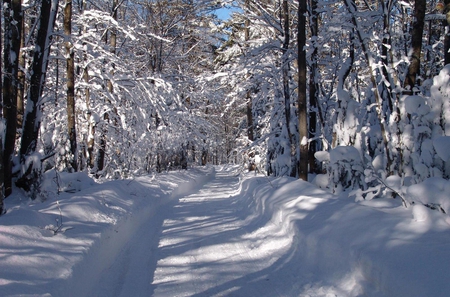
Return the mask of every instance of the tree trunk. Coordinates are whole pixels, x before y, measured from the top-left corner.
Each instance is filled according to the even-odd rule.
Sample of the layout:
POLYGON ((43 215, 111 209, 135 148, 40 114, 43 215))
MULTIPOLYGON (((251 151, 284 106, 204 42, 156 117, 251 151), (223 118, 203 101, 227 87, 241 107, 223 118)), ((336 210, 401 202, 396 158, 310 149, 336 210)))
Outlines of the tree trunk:
POLYGON ((20 161, 23 166, 22 174, 17 183, 21 187, 28 191, 32 190, 32 186, 38 181, 38 172, 32 168, 35 166, 40 167, 40 164, 34 164, 31 162, 25 167, 27 157, 34 153, 36 149, 40 125, 40 101, 42 97, 43 89, 45 82, 50 50, 50 45, 58 7, 58 0, 43 0, 41 6, 41 13, 39 21, 39 26, 36 38, 36 44, 33 56, 30 83, 27 98, 27 107, 24 119, 23 131, 20 149, 20 161))
MULTIPOLYGON (((248 90, 246 94, 247 104, 247 134, 248 138, 250 141, 254 141, 253 120, 252 99, 250 90, 249 92, 248 90)), ((248 18, 245 21, 245 33, 244 31, 245 36, 244 37, 246 42, 249 41, 249 30, 250 22, 248 18)), ((249 5, 249 0, 246 0, 245 3, 246 8, 248 9, 249 5)))
POLYGON ((422 39, 424 26, 424 22, 426 7, 426 0, 415 0, 414 13, 414 21, 411 39, 412 53, 411 51, 410 62, 407 75, 404 82, 404 88, 408 90, 412 95, 413 89, 416 84, 416 79, 420 72, 420 62, 422 46, 422 39))
POLYGON ((289 174, 290 176, 295 177, 297 174, 297 165, 298 165, 296 153, 296 146, 294 142, 294 136, 291 130, 291 110, 290 87, 289 85, 290 81, 289 72, 290 68, 289 61, 289 46, 290 40, 289 17, 289 8, 287 0, 283 0, 282 7, 282 13, 284 34, 284 38, 282 48, 283 53, 282 56, 282 71, 283 91, 285 111, 285 123, 288 136, 290 152, 291 162, 291 166, 289 174))
POLYGON ((382 86, 383 89, 386 93, 387 100, 389 111, 388 109, 389 114, 392 113, 394 106, 394 98, 393 91, 394 93, 395 84, 390 71, 389 70, 389 61, 391 49, 391 34, 390 30, 391 12, 393 1, 387 1, 381 0, 381 4, 383 16, 383 29, 382 52, 381 56, 382 66, 382 73, 385 79, 389 84, 383 83, 382 86))
POLYGON ((97 159, 97 167, 98 173, 95 175, 98 177, 101 175, 104 168, 105 163, 106 149, 107 142, 106 138, 107 132, 108 131, 107 126, 109 123, 109 116, 108 112, 105 112, 103 116, 103 126, 102 133, 100 137, 98 154, 97 159))
POLYGON ((445 65, 449 64, 450 62, 450 0, 444 0, 445 7, 444 11, 446 14, 446 23, 444 43, 444 49, 445 61, 445 65))
MULTIPOLYGON (((5 197, 4 184, 4 179, 5 179, 3 167, 4 151, 4 150, 1 146, 0 151, 0 216, 5 213, 4 201, 5 197)), ((4 132, 0 133, 0 142, 3 143, 3 133, 4 132)), ((3 126, 3 121, 2 124, 3 126)))
MULTIPOLYGON (((107 127, 109 123, 110 117, 107 111, 103 116, 104 122, 102 131, 102 135, 100 137, 100 147, 98 152, 97 163, 97 169, 101 172, 104 168, 105 158, 107 142, 107 134, 108 130, 107 127)), ((116 33, 114 30, 110 30, 110 50, 111 54, 116 54, 116 33)), ((115 21, 117 18, 118 0, 112 0, 112 16, 115 21)), ((112 80, 108 80, 107 85, 108 92, 112 94, 114 91, 112 80)), ((111 78, 114 74, 114 70, 110 70, 111 78)))
MULTIPOLYGON (((116 53, 117 39, 117 35, 115 29, 111 29, 113 30, 110 30, 110 50, 111 54, 115 55, 116 53)), ((118 0, 113 0, 112 13, 112 17, 115 21, 117 18, 118 0)), ((109 93, 114 93, 112 81, 108 79, 108 89, 109 93)), ((113 68, 110 73, 111 73, 111 78, 114 74, 114 70, 113 68)), ((113 67, 114 68, 114 64, 113 67)))
POLYGON ((64 27, 65 39, 67 74, 67 108, 68 132, 69 136, 70 148, 72 155, 72 160, 71 165, 74 171, 77 171, 77 144, 76 133, 75 116, 76 118, 75 109, 75 93, 74 89, 75 85, 74 72, 74 55, 73 46, 70 40, 72 32, 71 26, 72 27, 71 21, 72 17, 72 0, 67 0, 64 9, 64 27))
POLYGON ((254 141, 253 122, 253 115, 252 104, 252 100, 251 95, 249 90, 246 94, 247 103, 246 105, 247 111, 246 109, 247 117, 247 134, 249 141, 254 141))
MULTIPOLYGON (((309 172, 314 173, 319 173, 320 170, 315 158, 315 154, 320 148, 320 143, 318 138, 317 140, 317 130, 318 122, 317 118, 318 110, 318 106, 317 101, 319 88, 317 80, 318 70, 319 69, 317 60, 318 58, 318 50, 316 45, 314 41, 313 46, 313 50, 311 54, 311 62, 309 86, 309 105, 310 109, 308 113, 309 115, 309 139, 315 139, 311 141, 309 145, 308 160, 309 158, 309 172)), ((317 12, 317 0, 311 0, 311 12, 310 23, 309 21, 312 39, 317 40, 318 32, 318 18, 319 16, 317 12)))
MULTIPOLYGON (((0 129, 0 183, 0 215, 1 215, 5 212, 4 201, 4 177, 3 162, 4 156, 3 158, 4 153, 3 142, 4 129, 3 127, 4 125, 2 107, 3 109, 3 96, 1 91, 0 93, 0 129)), ((0 89, 3 90, 3 83, 1 79, 2 75, 2 68, 1 66, 2 62, 1 53, 0 55, 0 89)), ((2 34, 0 34, 0 54, 2 51, 2 34)), ((3 5, 0 6, 0 7, 0 15, 2 12, 3 5)), ((0 28, 2 27, 1 22, 1 16, 0 19, 0 28)))
POLYGON ((306 34, 305 30, 306 26, 306 20, 305 16, 307 8, 306 0, 299 0, 298 15, 298 31, 297 35, 298 47, 298 100, 299 133, 300 156, 298 170, 298 177, 303 180, 307 181, 308 175, 308 141, 307 106, 307 96, 306 92, 307 78, 307 68, 305 47, 306 43, 306 34))
POLYGON ((17 90, 19 86, 18 73, 19 59, 22 28, 22 9, 20 0, 4 1, 5 7, 4 13, 5 25, 5 35, 4 62, 3 93, 2 101, 3 115, 6 124, 4 138, 3 159, 4 195, 6 197, 10 195, 12 191, 12 159, 14 152, 16 138, 17 124, 17 90))
POLYGON ((202 149, 201 160, 201 165, 203 166, 207 165, 208 157, 208 150, 205 148, 202 149))
MULTIPOLYGON (((95 165, 95 156, 94 152, 95 140, 95 130, 97 124, 96 117, 93 116, 91 110, 91 105, 89 83, 89 71, 87 63, 88 59, 87 58, 87 54, 84 50, 83 55, 85 66, 83 70, 83 79, 86 86, 84 92, 85 90, 85 100, 87 108, 87 112, 88 130, 86 142, 87 142, 87 167, 92 170, 95 165)), ((84 11, 87 7, 86 0, 80 1, 80 13, 84 13, 84 11)), ((88 32, 85 25, 83 28, 84 33, 88 32)))
MULTIPOLYGON (((93 169, 95 165, 94 151, 95 137, 95 128, 97 124, 95 120, 95 118, 90 110, 90 92, 89 87, 86 87, 85 92, 85 96, 86 104, 88 108, 88 116, 87 114, 88 122, 88 126, 87 147, 87 151, 88 157, 87 161, 89 169, 93 169)), ((89 82, 89 77, 87 65, 84 70, 83 76, 84 82, 85 82, 87 86, 89 82)))
POLYGON ((361 32, 362 30, 359 25, 356 16, 356 4, 354 0, 345 0, 344 3, 348 10, 352 16, 352 22, 355 27, 356 33, 361 44, 362 49, 369 67, 371 71, 370 72, 370 79, 373 86, 374 94, 377 106, 377 115, 379 122, 384 147, 387 160, 387 164, 386 167, 389 174, 391 173, 393 161, 389 147, 388 137, 386 127, 386 116, 383 112, 383 108, 382 99, 378 91, 376 79, 374 73, 376 66, 372 64, 374 60, 370 53, 370 48, 367 43, 367 39, 364 38, 361 32))
MULTIPOLYGON (((26 55, 25 51, 21 51, 19 57, 18 83, 17 94, 17 126, 20 130, 23 124, 24 106, 24 94, 26 81, 26 77, 24 71, 26 64, 26 55)), ((22 50, 25 46, 25 23, 26 22, 22 21, 22 30, 20 47, 22 50)), ((17 134, 17 138, 20 139, 21 135, 21 132, 17 134)))

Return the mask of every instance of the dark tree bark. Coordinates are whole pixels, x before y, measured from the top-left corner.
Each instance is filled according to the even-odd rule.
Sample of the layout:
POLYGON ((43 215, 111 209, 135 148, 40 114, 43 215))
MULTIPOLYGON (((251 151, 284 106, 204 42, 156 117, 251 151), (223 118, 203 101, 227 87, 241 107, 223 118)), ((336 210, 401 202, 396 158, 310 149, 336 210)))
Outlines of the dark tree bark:
POLYGON ((107 130, 107 126, 109 123, 109 116, 108 112, 105 112, 103 116, 103 124, 102 133, 100 137, 99 144, 99 148, 97 156, 97 168, 98 172, 96 174, 97 178, 101 175, 104 168, 105 162, 106 152, 107 138, 106 140, 107 130))
MULTIPOLYGON (((104 120, 103 126, 102 133, 100 137, 100 144, 99 142, 100 147, 98 152, 97 161, 97 168, 99 172, 103 171, 105 163, 106 150, 107 142, 107 135, 108 131, 107 127, 109 124, 110 116, 107 110, 103 116, 103 122, 104 120)), ((110 52, 115 55, 116 52, 116 33, 114 29, 110 31, 110 52)), ((113 19, 117 20, 118 0, 112 0, 112 15, 113 19)), ((108 80, 107 85, 108 92, 112 94, 114 91, 113 85, 111 80, 108 80)), ((114 74, 114 70, 113 69, 110 73, 112 77, 114 74)))
POLYGON ((416 84, 416 79, 420 72, 420 64, 422 45, 422 41, 424 25, 424 21, 426 8, 426 0, 415 0, 414 13, 414 20, 412 32, 411 41, 412 50, 410 58, 410 63, 407 75, 404 82, 404 88, 409 90, 412 94, 413 89, 416 84))
POLYGON ((14 152, 17 127, 17 90, 19 85, 18 76, 18 72, 20 48, 22 28, 22 9, 20 0, 8 0, 4 1, 5 7, 4 13, 5 25, 5 34, 4 41, 5 45, 4 52, 4 67, 2 107, 6 126, 4 140, 2 167, 4 179, 4 193, 5 197, 9 196, 12 191, 12 159, 14 152))
MULTIPOLYGON (((18 83, 17 94, 17 126, 20 130, 23 124, 24 106, 24 94, 25 90, 26 78, 24 71, 26 64, 26 55, 25 51, 21 51, 19 57, 18 83)), ((26 36, 25 27, 25 22, 23 19, 22 24, 22 30, 20 47, 22 50, 25 46, 25 34, 26 36)), ((17 133, 17 138, 20 138, 21 134, 17 133)))
POLYGON ((247 117, 247 134, 248 138, 250 141, 254 141, 253 122, 253 117, 252 100, 251 95, 249 90, 246 95, 247 102, 246 106, 247 110, 246 109, 247 117))
MULTIPOLYGON (((117 40, 117 35, 115 29, 111 29, 113 30, 110 30, 110 52, 115 55, 116 54, 117 40)), ((112 19, 117 20, 118 0, 113 0, 112 12, 112 19)), ((108 80, 108 89, 109 93, 113 93, 114 92, 113 87, 111 80, 108 80)), ((114 74, 114 69, 113 68, 110 72, 112 77, 114 74)))
MULTIPOLYGON (((27 110, 24 116, 23 132, 21 141, 20 152, 20 161, 22 165, 25 165, 26 158, 35 152, 39 133, 40 123, 40 100, 42 96, 46 75, 50 50, 50 45, 58 7, 58 0, 42 0, 41 9, 41 13, 39 21, 39 26, 36 38, 36 44, 32 61, 30 83, 27 94, 27 110)), ((33 166, 40 166, 40 164, 34 164, 31 161, 25 168, 17 183, 18 186, 23 188, 27 191, 33 190, 32 187, 38 181, 38 172, 33 170, 33 166)))
MULTIPOLYGON (((318 75, 318 48, 313 42, 313 50, 311 54, 310 81, 309 79, 309 107, 310 109, 308 113, 309 115, 309 139, 315 139, 311 141, 309 145, 309 151, 308 155, 309 163, 309 172, 314 173, 319 173, 320 169, 315 159, 315 154, 320 148, 320 143, 317 138, 318 114, 318 107, 317 100, 318 96, 319 88, 316 76, 318 75)), ((313 38, 318 36, 318 22, 319 24, 317 9, 317 0, 310 0, 310 9, 311 13, 310 20, 309 24, 310 24, 311 35, 313 38)))
POLYGON ((306 19, 305 15, 307 11, 307 5, 306 0, 299 0, 298 15, 298 31, 297 35, 298 49, 298 102, 298 108, 299 126, 300 154, 298 170, 298 177, 303 180, 307 181, 308 175, 308 141, 307 106, 307 96, 306 92, 307 80, 307 68, 305 47, 306 43, 306 34, 305 30, 306 26, 306 19))
POLYGON ((71 18, 72 20, 72 0, 66 0, 64 11, 64 29, 65 37, 66 59, 67 83, 67 108, 69 140, 70 144, 70 148, 72 155, 72 160, 71 165, 73 170, 77 171, 77 141, 76 137, 75 112, 75 90, 74 67, 74 55, 73 46, 70 40, 71 39, 72 29, 71 18))
MULTIPOLYGON (((88 112, 88 118, 89 124, 88 128, 87 151, 88 156, 87 160, 88 166, 90 169, 94 168, 95 164, 94 150, 95 140, 95 128, 97 123, 95 122, 91 112, 89 110, 88 112)), ((86 87, 85 92, 85 96, 86 104, 88 107, 88 111, 90 108, 90 91, 88 87, 86 87)), ((87 86, 89 82, 89 77, 88 70, 87 66, 86 66, 83 72, 83 79, 87 86)))
POLYGON ((291 169, 289 173, 290 176, 295 177, 297 176, 297 167, 298 163, 296 153, 296 146, 294 142, 294 136, 291 130, 291 106, 290 85, 289 87, 290 79, 289 71, 290 66, 289 59, 290 28, 289 27, 290 23, 289 18, 289 6, 287 0, 283 0, 282 7, 283 31, 284 38, 282 48, 283 53, 282 56, 282 71, 283 91, 285 111, 285 123, 288 135, 289 144, 290 148, 291 164, 291 169))
MULTIPOLYGON (((86 141, 87 151, 87 167, 92 170, 95 166, 95 155, 94 151, 95 141, 95 130, 97 123, 90 109, 91 108, 91 104, 89 84, 90 79, 89 74, 89 70, 87 64, 87 53, 83 50, 83 57, 85 65, 83 72, 83 79, 86 86, 84 92, 85 90, 85 99, 86 105, 88 109, 87 115, 88 125, 88 133, 86 141)), ((79 9, 81 14, 83 13, 87 6, 86 0, 84 0, 79 2, 79 9)), ((86 34, 86 28, 84 25, 83 30, 86 34)))
MULTIPOLYGON (((4 201, 5 197, 4 188, 4 173, 3 166, 4 152, 3 148, 0 148, 0 215, 4 214, 5 212, 4 201)), ((3 133, 0 133, 0 141, 3 142, 3 133)))
MULTIPOLYGON (((252 99, 250 90, 249 92, 248 90, 246 94, 247 104, 247 135, 249 140, 252 141, 254 140, 253 121, 253 120, 252 99)), ((249 41, 249 32, 250 20, 247 18, 245 22, 245 26, 244 37, 246 42, 249 41)), ((245 4, 247 9, 249 5, 249 0, 246 0, 245 4)))
POLYGON ((208 151, 205 147, 203 150, 202 148, 201 160, 201 164, 202 166, 206 166, 208 161, 208 151))
MULTIPOLYGON (((1 215, 5 212, 4 201, 4 176, 3 165, 4 153, 4 149, 2 145, 0 145, 0 215, 1 215)), ((3 106, 3 99, 2 92, 0 92, 0 118, 2 125, 3 123, 3 114, 2 110, 3 106)), ((0 131, 0 144, 4 143, 3 142, 3 131, 0 131)), ((0 53, 2 52, 2 34, 0 34, 0 53)), ((0 80, 0 89, 3 90, 3 83, 1 79, 0 80)), ((0 79, 2 76, 2 67, 0 66, 0 79)), ((0 14, 2 13, 2 9, 3 5, 1 5, 0 8, 0 14)), ((0 54, 0 65, 3 64, 2 63, 2 59, 0 54)), ((2 27, 1 24, 1 16, 0 19, 0 28, 2 27)))
POLYGON ((395 84, 390 73, 388 69, 389 62, 389 58, 393 59, 390 54, 391 52, 391 45, 392 43, 390 31, 391 12, 392 6, 394 2, 390 0, 382 0, 380 1, 383 14, 383 29, 382 52, 381 58, 382 64, 382 73, 386 81, 389 82, 389 85, 383 84, 382 87, 386 95, 382 97, 387 99, 388 109, 389 114, 393 111, 394 105, 394 95, 393 95, 395 84))
POLYGON ((444 9, 444 13, 446 13, 446 23, 447 27, 445 33, 446 31, 446 34, 444 40, 444 49, 445 61, 445 65, 449 64, 450 62, 450 0, 444 0, 445 7, 444 9))

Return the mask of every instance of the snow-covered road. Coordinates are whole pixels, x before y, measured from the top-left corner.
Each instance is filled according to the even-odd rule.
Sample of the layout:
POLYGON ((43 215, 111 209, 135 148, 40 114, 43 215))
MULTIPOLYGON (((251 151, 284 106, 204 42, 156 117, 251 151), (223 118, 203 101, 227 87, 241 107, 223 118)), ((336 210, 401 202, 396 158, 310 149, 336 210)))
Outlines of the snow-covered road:
POLYGON ((249 208, 245 204, 247 200, 241 197, 239 176, 232 171, 224 171, 216 172, 215 178, 207 183, 196 193, 182 197, 178 201, 165 205, 139 229, 117 256, 115 262, 102 273, 102 277, 92 292, 88 292, 87 296, 160 296, 164 297, 187 296, 285 296, 297 282, 289 283, 289 277, 271 270, 276 262, 283 259, 291 244, 292 238, 282 238, 258 231, 262 221, 249 213, 249 208))
MULTIPOLYGON (((62 176, 58 188, 67 187, 70 191, 56 193, 51 182, 45 187, 46 200, 35 203, 18 196, 8 199, 8 213, 0 218, 0 296, 79 297, 135 297, 214 296, 357 297, 361 296, 380 297, 406 296, 411 297, 449 297, 450 219, 448 215, 422 207, 418 217, 414 207, 404 208, 399 199, 383 198, 356 202, 344 196, 339 197, 318 188, 310 183, 286 177, 270 178, 242 172, 235 166, 214 167, 209 166, 125 180, 110 181, 98 184, 79 173, 62 176), (62 228, 54 233, 55 218, 62 228)), ((432 188, 433 193, 445 195, 444 190, 432 188)))

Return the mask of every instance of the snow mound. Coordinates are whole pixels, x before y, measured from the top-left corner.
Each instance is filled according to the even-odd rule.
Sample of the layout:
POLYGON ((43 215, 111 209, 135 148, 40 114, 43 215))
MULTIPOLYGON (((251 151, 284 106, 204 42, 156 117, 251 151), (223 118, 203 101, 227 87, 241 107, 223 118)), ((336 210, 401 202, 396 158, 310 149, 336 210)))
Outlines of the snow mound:
POLYGON ((446 214, 450 214, 450 181, 439 177, 433 177, 427 179, 423 182, 418 184, 412 185, 407 188, 407 196, 410 203, 420 203, 428 206, 432 208, 442 209, 446 214))
POLYGON ((433 140, 433 145, 436 152, 441 159, 445 162, 449 162, 450 160, 450 136, 440 136, 433 140))
POLYGON ((428 220, 429 218, 429 213, 430 209, 423 205, 419 204, 416 204, 412 206, 412 212, 414 220, 418 222, 423 222, 428 220))
MULTIPOLYGON (((294 238, 289 253, 290 262, 276 268, 280 273, 286 272, 286 280, 290 274, 297 276, 299 291, 288 296, 377 296, 381 297, 400 296, 438 296, 445 297, 450 290, 450 284, 447 280, 448 269, 448 253, 450 230, 447 217, 420 204, 414 205, 411 210, 403 207, 400 200, 383 198, 362 201, 358 203, 350 202, 344 197, 340 198, 313 187, 311 184, 293 179, 284 178, 272 180, 271 185, 260 186, 263 180, 251 179, 247 188, 252 189, 253 205, 260 216, 269 218, 272 228, 270 233, 294 238)), ((410 193, 414 192, 419 196, 440 194, 438 201, 447 200, 444 190, 449 194, 448 181, 437 179, 409 188, 410 193)))
POLYGON ((413 95, 406 97, 404 102, 405 104, 405 109, 408 114, 426 115, 430 112, 430 108, 427 104, 426 106, 426 101, 422 96, 416 95, 413 95))

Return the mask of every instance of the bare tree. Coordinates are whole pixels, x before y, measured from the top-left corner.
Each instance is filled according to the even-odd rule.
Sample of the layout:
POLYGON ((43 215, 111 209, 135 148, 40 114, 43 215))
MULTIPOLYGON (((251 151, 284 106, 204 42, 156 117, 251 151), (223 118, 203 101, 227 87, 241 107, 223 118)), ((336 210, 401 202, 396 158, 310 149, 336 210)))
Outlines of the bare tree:
MULTIPOLYGON (((20 47, 21 49, 19 57, 18 83, 17 92, 17 127, 22 128, 23 123, 24 105, 24 94, 26 82, 26 76, 24 70, 26 66, 26 51, 24 50, 25 44, 25 37, 26 33, 25 28, 25 19, 23 19, 22 24, 22 30, 20 47)), ((20 138, 19 132, 17 137, 20 138)))
POLYGON ((445 65, 449 64, 450 62, 450 0, 444 0, 445 7, 444 8, 444 13, 446 13, 446 31, 444 43, 444 49, 445 61, 445 65))
POLYGON ((414 23, 412 27, 411 44, 412 48, 410 58, 410 63, 407 75, 404 82, 404 88, 409 90, 412 94, 413 89, 416 84, 416 79, 420 72, 420 65, 422 46, 424 25, 424 21, 426 8, 426 0, 415 0, 414 13, 414 23))
POLYGON ((295 131, 292 131, 291 124, 291 111, 290 78, 289 71, 290 73, 289 50, 290 38, 290 34, 289 5, 287 0, 283 0, 282 7, 283 29, 283 33, 284 37, 282 47, 282 55, 281 60, 282 66, 281 65, 282 74, 283 90, 285 113, 285 123, 288 135, 290 151, 291 161, 291 166, 289 174, 290 176, 295 177, 297 174, 297 167, 298 163, 297 160, 297 156, 296 145, 294 139, 294 135, 295 131))
POLYGON ((26 163, 26 159, 36 151, 40 125, 40 107, 43 90, 45 82, 50 50, 50 45, 58 7, 58 0, 43 0, 41 6, 41 12, 39 20, 39 26, 36 38, 36 44, 33 55, 31 70, 30 84, 27 94, 27 108, 24 117, 23 132, 21 140, 20 152, 20 161, 23 166, 23 170, 20 177, 16 183, 27 191, 32 190, 33 185, 37 182, 38 176, 37 170, 34 166, 39 168, 41 164, 34 164, 36 161, 26 163))
POLYGON ((66 0, 64 11, 64 31, 65 37, 66 59, 67 83, 67 114, 70 148, 72 155, 72 160, 71 165, 74 170, 77 171, 77 141, 76 137, 75 114, 75 90, 74 67, 74 55, 73 46, 71 41, 72 27, 72 0, 66 0))
MULTIPOLYGON (((108 111, 103 114, 103 127, 99 145, 100 145, 97 158, 97 169, 100 173, 104 169, 107 140, 107 126, 110 120, 110 115, 108 111)), ((114 28, 110 30, 109 43, 111 55, 116 53, 117 39, 117 34, 114 28)), ((111 14, 114 20, 117 20, 117 11, 119 7, 118 0, 112 0, 112 9, 111 14)), ((113 83, 110 78, 107 83, 107 88, 109 93, 111 94, 114 92, 113 83)), ((113 68, 110 73, 111 77, 115 74, 113 68)))
POLYGON ((3 89, 2 106, 6 127, 4 138, 3 156, 2 165, 4 180, 4 193, 5 197, 10 196, 12 189, 12 157, 14 153, 17 125, 17 91, 19 83, 18 78, 18 72, 20 47, 22 28, 22 9, 20 0, 9 0, 4 2, 5 36, 4 41, 5 45, 4 52, 4 66, 3 89))
POLYGON ((307 68, 305 47, 306 43, 306 34, 305 30, 306 26, 306 19, 305 15, 307 11, 307 5, 306 0, 298 0, 299 4, 298 9, 298 24, 297 22, 298 30, 297 34, 298 50, 298 108, 299 126, 300 154, 298 172, 298 177, 301 179, 306 181, 308 176, 308 139, 307 106, 307 95, 306 91, 307 79, 307 68))
MULTIPOLYGON (((247 104, 247 131, 248 139, 251 141, 255 140, 254 139, 253 118, 252 99, 250 90, 248 90, 246 94, 247 104)), ((249 25, 250 27, 250 21, 248 17, 247 17, 245 21, 244 38, 247 43, 249 40, 250 30, 249 25)), ((246 8, 248 9, 249 5, 249 0, 246 0, 245 3, 246 8)))
POLYGON ((317 0, 310 0, 310 19, 309 24, 311 32, 313 50, 311 53, 311 64, 310 68, 309 91, 309 131, 310 144, 309 145, 309 172, 318 173, 318 168, 315 158, 315 152, 319 150, 320 146, 319 140, 317 136, 318 116, 320 116, 319 108, 317 101, 319 91, 318 78, 319 71, 318 62, 318 54, 317 41, 319 26, 319 15, 317 11, 317 0))
MULTIPOLYGON (((3 145, 0 145, 0 215, 4 213, 5 212, 4 203, 4 173, 3 168, 4 150, 3 145)), ((0 111, 0 122, 3 127, 3 112, 2 114, 3 99, 2 92, 0 92, 0 104, 1 102, 0 111)), ((3 142, 3 133, 0 133, 0 144, 4 143, 3 142)), ((1 33, 0 36, 0 53, 2 50, 2 42, 1 33)), ((0 78, 2 74, 2 67, 0 66, 0 78)), ((3 84, 1 78, 0 81, 0 86, 3 87, 3 84)), ((0 54, 0 65, 1 65, 2 60, 0 54)), ((1 16, 0 18, 0 29, 1 27, 1 16)), ((0 14, 1 12, 2 6, 1 8, 0 6, 0 14)))

